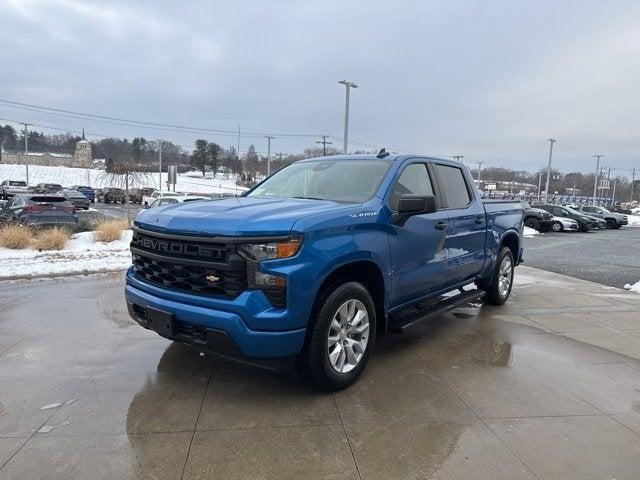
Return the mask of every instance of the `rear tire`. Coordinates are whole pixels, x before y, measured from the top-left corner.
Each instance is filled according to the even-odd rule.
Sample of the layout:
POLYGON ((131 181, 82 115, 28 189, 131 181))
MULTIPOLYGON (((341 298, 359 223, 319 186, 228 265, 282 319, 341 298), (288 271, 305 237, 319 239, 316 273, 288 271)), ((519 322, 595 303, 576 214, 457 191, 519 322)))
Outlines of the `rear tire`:
POLYGON ((540 228, 540 221, 535 218, 529 218, 525 220, 524 225, 528 227, 537 230, 541 229, 540 228))
POLYGON ((489 304, 494 305, 500 305, 504 304, 510 295, 513 283, 514 270, 515 264, 513 255, 511 251, 508 247, 503 247, 499 252, 493 274, 489 283, 485 285, 479 285, 479 288, 485 291, 484 301, 489 304))
POLYGON ((365 368, 372 350, 376 334, 376 314, 374 302, 368 291, 362 284, 355 282, 348 282, 339 285, 323 296, 315 317, 311 321, 305 346, 302 357, 306 373, 317 387, 327 390, 340 390, 350 385, 361 375, 365 368))

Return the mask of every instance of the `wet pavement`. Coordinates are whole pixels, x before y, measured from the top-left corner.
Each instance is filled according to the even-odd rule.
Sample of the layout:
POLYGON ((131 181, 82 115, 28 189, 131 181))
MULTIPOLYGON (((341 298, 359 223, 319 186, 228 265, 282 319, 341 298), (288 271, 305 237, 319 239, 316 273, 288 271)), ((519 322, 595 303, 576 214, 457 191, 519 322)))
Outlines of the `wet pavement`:
POLYGON ((332 394, 315 391, 304 379, 253 371, 211 359, 140 328, 128 318, 122 296, 121 274, 0 286, 0 479, 194 479, 198 478, 229 479, 388 479, 425 478, 448 479, 640 479, 640 295, 526 267, 519 267, 512 299, 503 307, 469 305, 430 322, 417 325, 405 334, 381 337, 363 378, 349 389, 332 394))

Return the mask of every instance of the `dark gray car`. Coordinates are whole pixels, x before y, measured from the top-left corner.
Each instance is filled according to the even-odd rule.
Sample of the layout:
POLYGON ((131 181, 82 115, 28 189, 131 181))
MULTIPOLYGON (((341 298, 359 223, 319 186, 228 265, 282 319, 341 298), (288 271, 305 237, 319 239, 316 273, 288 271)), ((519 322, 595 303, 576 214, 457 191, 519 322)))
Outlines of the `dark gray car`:
POLYGON ((67 199, 59 195, 23 194, 17 194, 6 203, 0 210, 0 219, 7 221, 13 221, 28 225, 47 226, 70 225, 77 223, 78 219, 75 213, 76 209, 67 199))
POLYGON ((64 197, 77 209, 81 209, 88 210, 90 206, 90 200, 81 192, 74 190, 63 190, 59 193, 64 197))
POLYGON ((611 229, 612 228, 618 229, 622 226, 628 224, 628 220, 627 216, 619 213, 614 213, 603 207, 595 206, 585 206, 583 205, 576 208, 580 211, 591 216, 602 219, 606 222, 606 227, 611 229))

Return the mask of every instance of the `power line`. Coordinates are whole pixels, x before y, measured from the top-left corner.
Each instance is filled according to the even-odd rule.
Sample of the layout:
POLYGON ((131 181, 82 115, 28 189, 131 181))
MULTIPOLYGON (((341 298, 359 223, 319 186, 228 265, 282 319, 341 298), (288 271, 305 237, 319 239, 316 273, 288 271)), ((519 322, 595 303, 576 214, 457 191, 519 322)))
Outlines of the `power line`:
MULTIPOLYGON (((229 130, 216 129, 152 122, 80 112, 12 101, 3 99, 0 99, 0 104, 12 108, 69 117, 73 118, 112 124, 130 126, 134 125, 146 128, 152 128, 173 129, 211 133, 221 135, 229 135, 236 136, 237 132, 229 130)), ((261 132, 242 132, 243 136, 263 137, 266 135, 274 135, 280 137, 304 138, 307 137, 317 137, 317 134, 303 134, 283 133, 261 132)))

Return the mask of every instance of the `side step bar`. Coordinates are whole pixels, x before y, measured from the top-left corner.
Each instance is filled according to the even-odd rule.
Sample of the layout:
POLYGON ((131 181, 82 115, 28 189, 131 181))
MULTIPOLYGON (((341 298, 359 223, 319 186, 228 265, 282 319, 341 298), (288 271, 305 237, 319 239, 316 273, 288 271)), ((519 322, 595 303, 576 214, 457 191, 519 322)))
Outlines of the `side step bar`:
POLYGON ((413 311, 401 316, 390 319, 388 330, 395 333, 401 333, 410 326, 417 322, 430 319, 448 312, 456 308, 465 303, 481 299, 485 292, 474 288, 473 290, 463 291, 459 294, 447 297, 423 307, 419 305, 413 311))

